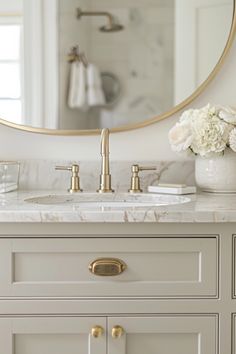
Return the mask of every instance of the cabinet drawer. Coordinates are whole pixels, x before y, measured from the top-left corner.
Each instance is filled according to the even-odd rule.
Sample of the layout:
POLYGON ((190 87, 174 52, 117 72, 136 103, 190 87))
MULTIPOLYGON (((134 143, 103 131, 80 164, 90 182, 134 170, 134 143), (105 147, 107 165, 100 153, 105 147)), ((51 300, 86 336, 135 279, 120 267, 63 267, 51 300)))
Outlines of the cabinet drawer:
MULTIPOLYGON (((0 297, 16 296, 29 297, 43 296, 56 297, 112 297, 116 296, 127 297, 218 297, 218 237, 213 237, 157 237, 123 238, 119 237, 113 238, 70 238, 66 238, 0 239, 0 297), (99 276, 92 273, 89 269, 89 265, 96 260, 108 259, 108 264, 112 258, 121 260, 127 267, 117 276, 99 276)), ((112 265, 106 269, 110 271, 114 270, 112 265)), ((96 270, 103 270, 102 266, 98 265, 96 270)))

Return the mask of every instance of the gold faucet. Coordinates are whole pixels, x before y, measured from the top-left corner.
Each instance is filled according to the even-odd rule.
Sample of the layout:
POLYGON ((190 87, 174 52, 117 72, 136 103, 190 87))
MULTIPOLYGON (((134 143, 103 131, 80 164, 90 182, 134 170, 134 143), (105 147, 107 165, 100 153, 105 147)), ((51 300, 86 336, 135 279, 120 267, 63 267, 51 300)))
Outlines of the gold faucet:
POLYGON ((106 128, 102 130, 101 135, 101 153, 102 159, 101 164, 100 185, 99 189, 98 190, 99 193, 111 193, 115 191, 111 188, 111 179, 109 163, 109 129, 106 128))

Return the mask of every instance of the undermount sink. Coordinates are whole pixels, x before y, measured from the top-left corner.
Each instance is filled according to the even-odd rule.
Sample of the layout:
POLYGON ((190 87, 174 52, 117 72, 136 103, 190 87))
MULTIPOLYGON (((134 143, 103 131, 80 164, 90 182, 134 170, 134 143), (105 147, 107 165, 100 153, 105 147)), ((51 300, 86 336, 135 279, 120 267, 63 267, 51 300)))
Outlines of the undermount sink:
POLYGON ((42 196, 33 197, 25 199, 25 202, 41 205, 73 205, 79 208, 87 209, 90 208, 106 208, 130 208, 139 207, 146 208, 169 205, 181 204, 189 202, 191 199, 186 197, 180 196, 171 195, 149 194, 139 194, 119 193, 109 194, 87 193, 79 193, 77 194, 54 194, 42 196))

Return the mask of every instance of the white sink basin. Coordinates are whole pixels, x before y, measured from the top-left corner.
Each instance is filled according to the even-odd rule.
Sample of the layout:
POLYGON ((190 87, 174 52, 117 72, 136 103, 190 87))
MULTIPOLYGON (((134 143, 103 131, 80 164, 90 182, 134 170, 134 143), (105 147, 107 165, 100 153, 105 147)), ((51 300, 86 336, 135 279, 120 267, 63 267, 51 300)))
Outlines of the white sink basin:
POLYGON ((167 195, 153 194, 131 194, 127 193, 103 194, 91 193, 71 194, 54 194, 48 195, 29 198, 26 199, 25 202, 42 205, 72 205, 81 208, 85 209, 92 208, 136 208, 147 208, 160 206, 180 204, 189 202, 190 198, 185 197, 181 196, 167 195))

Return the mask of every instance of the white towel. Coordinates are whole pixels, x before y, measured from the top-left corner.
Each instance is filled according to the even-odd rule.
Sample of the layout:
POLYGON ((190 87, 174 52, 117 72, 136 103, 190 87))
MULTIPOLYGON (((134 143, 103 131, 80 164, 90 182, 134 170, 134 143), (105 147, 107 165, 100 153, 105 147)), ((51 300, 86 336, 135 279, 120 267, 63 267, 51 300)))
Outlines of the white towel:
POLYGON ((97 67, 93 64, 89 64, 87 70, 87 83, 88 87, 87 90, 87 98, 88 106, 91 107, 104 105, 106 103, 105 98, 104 92, 102 88, 102 84, 101 77, 100 73, 97 67))
POLYGON ((87 99, 87 76, 86 69, 82 63, 80 62, 75 62, 71 64, 70 80, 69 89, 68 102, 68 106, 73 109, 76 108, 86 111, 88 110, 87 99))

